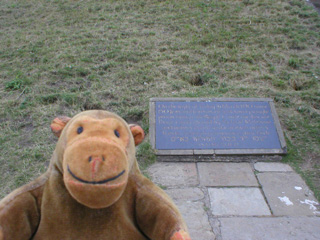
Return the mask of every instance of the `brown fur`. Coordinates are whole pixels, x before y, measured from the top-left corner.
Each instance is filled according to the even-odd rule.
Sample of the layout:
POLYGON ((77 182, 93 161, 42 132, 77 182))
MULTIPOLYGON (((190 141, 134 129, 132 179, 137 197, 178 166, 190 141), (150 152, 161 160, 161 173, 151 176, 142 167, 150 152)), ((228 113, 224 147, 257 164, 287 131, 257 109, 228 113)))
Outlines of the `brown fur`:
POLYGON ((147 239, 158 240, 190 240, 185 224, 179 212, 169 197, 159 188, 141 174, 135 156, 135 146, 143 140, 144 134, 142 129, 136 125, 129 126, 125 121, 116 115, 105 111, 88 111, 79 114, 71 119, 66 118, 54 119, 52 126, 53 133, 60 137, 53 155, 47 172, 34 181, 16 190, 0 201, 0 240, 23 239, 64 239, 143 240, 147 239))

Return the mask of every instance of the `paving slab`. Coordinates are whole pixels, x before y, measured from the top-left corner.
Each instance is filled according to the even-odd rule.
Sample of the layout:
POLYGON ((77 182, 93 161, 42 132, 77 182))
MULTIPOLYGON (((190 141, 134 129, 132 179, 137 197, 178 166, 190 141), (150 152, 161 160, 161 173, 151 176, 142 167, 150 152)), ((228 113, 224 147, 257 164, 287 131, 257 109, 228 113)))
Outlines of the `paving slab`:
POLYGON ((259 188, 210 188, 208 189, 210 201, 212 214, 215 216, 266 216, 271 215, 270 211, 259 188))
POLYGON ((169 187, 183 187, 187 186, 190 187, 195 186, 199 184, 196 166, 195 163, 171 163, 161 162, 154 164, 148 168, 148 172, 152 179, 154 183, 162 185, 169 187))
POLYGON ((249 163, 236 163, 208 162, 201 162, 197 164, 199 173, 200 183, 201 186, 258 186, 258 183, 251 167, 249 163))
POLYGON ((222 240, 227 240, 297 240, 316 240, 320 239, 320 218, 316 217, 299 217, 291 218, 293 217, 253 218, 247 218, 242 217, 238 218, 220 218, 222 240))
POLYGON ((205 204, 201 201, 204 197, 204 193, 198 188, 186 188, 184 189, 172 189, 166 190, 167 194, 172 198, 179 209, 187 225, 192 239, 203 240, 215 240, 215 235, 212 230, 211 226, 209 222, 208 216, 205 210, 205 204))
POLYGON ((273 163, 261 162, 257 162, 259 163, 255 163, 254 166, 255 170, 259 171, 260 172, 291 172, 294 170, 287 164, 282 163, 278 163, 272 162, 273 163))
POLYGON ((318 210, 319 204, 313 194, 309 189, 301 177, 297 173, 293 172, 282 173, 270 172, 256 174, 258 178, 266 197, 269 204, 274 215, 293 216, 309 216, 320 215, 319 208, 318 210))
POLYGON ((201 189, 197 188, 182 188, 178 189, 168 189, 164 191, 175 201, 173 202, 178 202, 195 201, 201 201, 205 197, 203 192, 201 189))

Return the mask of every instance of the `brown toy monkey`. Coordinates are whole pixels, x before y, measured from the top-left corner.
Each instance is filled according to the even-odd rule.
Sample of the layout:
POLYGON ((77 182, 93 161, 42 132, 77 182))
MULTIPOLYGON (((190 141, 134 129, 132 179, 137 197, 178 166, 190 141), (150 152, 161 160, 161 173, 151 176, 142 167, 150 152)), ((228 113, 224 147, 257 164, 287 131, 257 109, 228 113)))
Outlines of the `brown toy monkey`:
POLYGON ((159 188, 141 174, 135 156, 135 146, 142 142, 144 135, 142 128, 136 125, 129 125, 121 118, 111 112, 94 110, 81 113, 71 119, 66 117, 56 118, 51 125, 52 130, 59 138, 47 172, 34 181, 17 189, 0 201, 0 240, 32 239, 61 240, 77 239, 114 240, 190 240, 186 226, 178 210, 168 196, 159 188))

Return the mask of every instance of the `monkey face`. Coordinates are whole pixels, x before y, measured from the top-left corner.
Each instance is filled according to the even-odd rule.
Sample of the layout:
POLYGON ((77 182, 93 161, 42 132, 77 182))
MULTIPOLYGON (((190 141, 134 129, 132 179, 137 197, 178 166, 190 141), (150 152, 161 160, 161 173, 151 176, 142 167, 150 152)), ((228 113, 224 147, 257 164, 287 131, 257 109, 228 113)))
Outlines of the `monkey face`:
POLYGON ((63 157, 63 177, 65 185, 71 195, 80 203, 91 208, 102 208, 110 206, 119 199, 126 187, 129 171, 129 159, 127 149, 129 142, 129 128, 125 126, 122 122, 115 118, 95 119, 84 115, 75 121, 68 127, 66 135, 67 139, 66 147, 63 157))
POLYGON ((54 119, 51 125, 51 129, 56 136, 60 138, 56 148, 58 159, 56 163, 57 168, 63 175, 63 180, 66 188, 72 197, 80 203, 90 208, 104 208, 109 206, 116 202, 121 196, 125 190, 130 172, 135 160, 135 147, 143 141, 145 135, 143 130, 140 126, 133 124, 128 125, 122 118, 110 112, 98 110, 93 110, 80 113, 72 119, 64 116, 60 117, 54 119))

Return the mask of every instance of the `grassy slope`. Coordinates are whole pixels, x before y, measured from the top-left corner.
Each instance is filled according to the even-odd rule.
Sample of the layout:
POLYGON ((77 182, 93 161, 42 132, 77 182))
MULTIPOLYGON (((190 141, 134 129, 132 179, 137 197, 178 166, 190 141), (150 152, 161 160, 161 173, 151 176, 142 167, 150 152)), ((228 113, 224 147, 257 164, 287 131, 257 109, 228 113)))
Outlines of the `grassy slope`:
MULTIPOLYGON (((0 198, 15 188, 29 181, 44 172, 57 140, 50 133, 49 124, 56 115, 72 115, 86 109, 106 109, 116 112, 129 121, 137 121, 148 131, 148 101, 150 97, 183 96, 194 97, 273 97, 285 133, 290 153, 285 160, 293 164, 305 178, 320 199, 320 182, 319 178, 320 156, 319 142, 320 128, 320 93, 319 89, 320 67, 320 19, 317 13, 302 0, 250 0, 236 1, 232 0, 192 1, 78 1, 56 0, 18 1, 0 0, 0 176, 0 198)), ((149 151, 146 144, 141 154, 149 151)))

